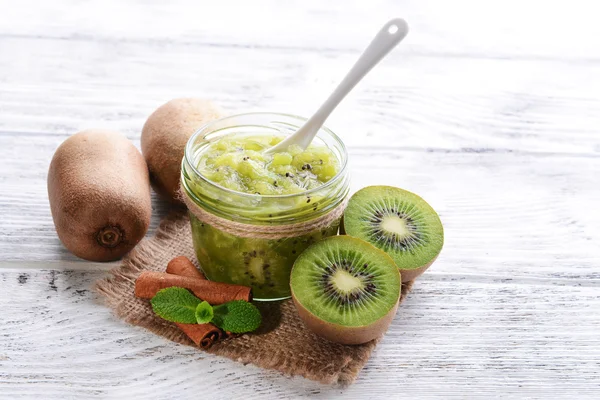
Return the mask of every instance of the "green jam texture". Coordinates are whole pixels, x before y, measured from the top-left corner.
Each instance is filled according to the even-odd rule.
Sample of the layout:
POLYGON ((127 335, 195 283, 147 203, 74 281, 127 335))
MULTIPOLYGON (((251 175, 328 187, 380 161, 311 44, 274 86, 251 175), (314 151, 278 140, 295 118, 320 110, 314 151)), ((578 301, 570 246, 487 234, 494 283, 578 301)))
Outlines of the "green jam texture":
POLYGON ((233 283, 253 287, 253 298, 262 300, 287 298, 291 295, 289 283, 292 266, 299 254, 312 244, 319 240, 336 234, 339 226, 339 220, 335 222, 326 229, 318 230, 303 236, 271 240, 264 239, 242 238, 222 231, 200 221, 192 214, 190 215, 193 239, 196 254, 203 271, 208 279, 221 282, 233 283))
POLYGON ((337 158, 329 148, 311 145, 305 151, 295 145, 289 146, 287 151, 279 152, 269 155, 264 154, 264 150, 282 141, 283 137, 271 135, 254 136, 238 135, 232 135, 223 138, 209 145, 203 152, 197 167, 200 173, 209 180, 223 187, 245 193, 265 195, 285 195, 299 193, 321 186, 335 176, 339 170, 339 163, 337 158))
MULTIPOLYGON (((340 171, 340 161, 328 147, 312 145, 305 150, 292 145, 286 151, 268 155, 264 154, 264 150, 280 142, 284 137, 269 135, 229 135, 206 145, 199 157, 197 169, 208 180, 225 188, 244 193, 270 196, 298 194, 323 185, 334 177, 340 171)), ((243 238, 220 230, 197 219, 194 215, 190 214, 193 241, 198 260, 208 280, 252 286, 255 299, 265 300, 286 298, 290 296, 289 280, 292 266, 298 255, 310 245, 323 238, 337 234, 340 220, 333 222, 329 227, 300 236, 274 240, 253 238, 243 238)), ((281 210, 296 212, 299 220, 306 221, 328 200, 318 195, 311 195, 271 200, 261 208, 260 201, 257 206, 257 214, 275 214, 281 210)), ((219 207, 216 198, 214 207, 219 207)))

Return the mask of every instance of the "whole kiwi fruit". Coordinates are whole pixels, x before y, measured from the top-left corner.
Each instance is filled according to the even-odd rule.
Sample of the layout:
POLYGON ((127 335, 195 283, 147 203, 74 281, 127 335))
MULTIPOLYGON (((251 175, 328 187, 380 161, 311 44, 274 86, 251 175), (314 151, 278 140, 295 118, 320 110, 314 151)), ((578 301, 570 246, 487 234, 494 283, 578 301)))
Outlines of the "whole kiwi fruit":
POLYGON ((396 263, 401 273, 404 283, 413 280, 422 274, 435 261, 443 246, 444 238, 444 230, 438 214, 425 200, 413 193, 399 188, 387 186, 369 186, 358 191, 352 196, 344 213, 342 225, 342 230, 345 234, 359 238, 368 242, 389 254, 396 263))
POLYGON ((52 215, 58 236, 67 249, 80 258, 92 261, 110 261, 118 259, 128 252, 143 238, 149 227, 151 214, 151 198, 149 178, 146 164, 141 154, 129 140, 119 133, 103 130, 85 130, 70 137, 59 146, 54 155, 50 165, 48 176, 48 191, 52 215))
POLYGON ((290 285, 293 300, 299 315, 309 329, 319 336, 334 342, 345 344, 362 344, 383 335, 396 314, 401 291, 401 277, 397 267, 389 255, 362 240, 348 236, 333 236, 317 242, 306 249, 296 260, 291 272, 290 285))
POLYGON ((148 166, 152 186, 161 197, 174 203, 181 203, 178 196, 180 178, 181 164, 188 139, 203 125, 222 116, 222 111, 210 101, 196 98, 177 98, 162 105, 151 114, 143 127, 141 137, 141 149, 148 166))

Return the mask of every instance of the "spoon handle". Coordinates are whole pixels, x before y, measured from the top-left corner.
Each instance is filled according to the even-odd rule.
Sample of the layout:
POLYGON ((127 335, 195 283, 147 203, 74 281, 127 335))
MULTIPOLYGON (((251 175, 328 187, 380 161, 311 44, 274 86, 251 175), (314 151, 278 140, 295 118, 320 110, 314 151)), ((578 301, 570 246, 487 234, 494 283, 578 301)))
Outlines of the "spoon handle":
POLYGON ((352 89, 363 79, 365 75, 387 55, 408 33, 408 25, 403 19, 397 18, 386 23, 377 34, 341 82, 315 114, 314 117, 323 122, 352 89))
POLYGON ((397 45, 408 34, 408 25, 402 18, 396 18, 386 23, 377 34, 345 77, 328 98, 308 121, 296 132, 275 146, 265 151, 268 153, 281 150, 292 144, 296 144, 305 150, 312 141, 318 131, 330 114, 345 97, 367 73, 397 45))

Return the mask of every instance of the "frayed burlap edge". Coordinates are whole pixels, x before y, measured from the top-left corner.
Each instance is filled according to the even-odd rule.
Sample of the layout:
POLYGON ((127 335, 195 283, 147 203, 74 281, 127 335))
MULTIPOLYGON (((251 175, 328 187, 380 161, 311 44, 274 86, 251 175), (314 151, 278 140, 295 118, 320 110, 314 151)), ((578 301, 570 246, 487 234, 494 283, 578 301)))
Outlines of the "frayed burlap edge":
MULTIPOLYGON (((268 347, 268 351, 264 351, 265 342, 271 333, 259 332, 223 341, 215 344, 207 352, 229 358, 236 361, 278 371, 290 376, 299 375, 322 383, 346 386, 353 382, 368 360, 379 339, 357 346, 347 346, 330 343, 313 335, 310 340, 310 347, 304 355, 292 352, 286 345, 268 347), (336 361, 327 362, 328 358, 336 361)), ((96 291, 101 294, 107 304, 114 312, 117 317, 130 324, 143 327, 157 334, 177 343, 194 346, 193 342, 171 323, 161 319, 153 314, 148 301, 135 298, 133 294, 134 282, 138 275, 145 270, 164 271, 166 264, 154 262, 158 259, 164 258, 165 249, 169 249, 181 242, 182 232, 189 228, 188 218, 181 212, 174 212, 162 221, 154 237, 143 240, 133 251, 124 258, 120 266, 110 271, 111 276, 98 281, 95 286, 96 291)), ((285 324, 283 335, 287 335, 286 340, 295 340, 289 332, 298 332, 298 337, 305 337, 310 334, 299 319, 291 300, 278 303, 257 303, 263 314, 263 319, 274 311, 281 315, 280 326, 271 330, 277 331, 285 324)), ((401 303, 412 288, 412 282, 402 285, 401 303)), ((195 261, 191 244, 184 244, 186 255, 195 261)))
POLYGON ((163 272, 166 267, 153 269, 148 261, 156 258, 159 253, 174 240, 179 230, 189 223, 184 217, 185 213, 181 211, 174 211, 162 220, 156 232, 154 237, 144 239, 127 255, 123 259, 119 267, 115 268, 110 271, 111 276, 97 281, 94 288, 97 292, 103 296, 105 304, 111 308, 117 317, 132 325, 141 326, 157 334, 180 344, 195 345, 182 331, 172 329, 175 325, 150 313, 142 318, 137 314, 130 312, 141 303, 149 303, 145 300, 135 298, 131 289, 135 284, 135 280, 143 271, 152 270, 163 272), (124 297, 120 294, 129 291, 132 297, 124 297))

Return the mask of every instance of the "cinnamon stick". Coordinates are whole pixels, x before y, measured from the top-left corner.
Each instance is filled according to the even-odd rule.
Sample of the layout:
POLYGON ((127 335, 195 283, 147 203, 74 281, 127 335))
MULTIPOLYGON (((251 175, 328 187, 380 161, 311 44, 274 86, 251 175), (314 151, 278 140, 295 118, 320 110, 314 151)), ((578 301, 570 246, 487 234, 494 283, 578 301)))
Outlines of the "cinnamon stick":
POLYGON ((193 278, 197 278, 199 279, 206 280, 205 275, 197 269, 193 263, 185 256, 180 256, 173 259, 168 263, 167 267, 166 272, 171 274, 193 278))
MULTIPOLYGON (((196 345, 204 349, 209 348, 215 342, 223 338, 224 332, 220 329, 211 323, 201 324, 189 324, 175 323, 196 345)), ((167 266, 166 272, 171 274, 199 279, 206 280, 204 274, 200 272, 188 258, 184 256, 180 256, 170 261, 167 266)))
POLYGON ((175 323, 195 344, 204 349, 208 348, 215 342, 219 340, 223 337, 223 332, 217 327, 211 323, 201 324, 189 324, 175 323))
POLYGON ((229 331, 225 331, 224 334, 224 338, 236 338, 242 335, 243 334, 237 333, 233 333, 229 331))
POLYGON ((137 279, 135 283, 135 295, 140 298, 149 299, 155 296, 159 290, 170 287, 181 287, 190 290, 199 298, 206 301, 212 305, 217 305, 236 300, 240 300, 251 301, 252 297, 250 287, 211 281, 164 273, 148 271, 144 271, 137 279))

